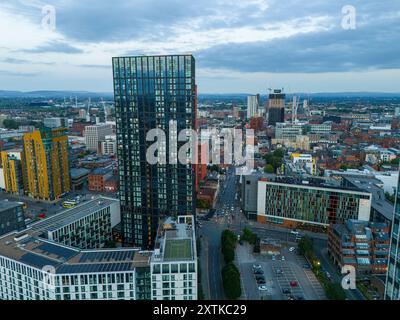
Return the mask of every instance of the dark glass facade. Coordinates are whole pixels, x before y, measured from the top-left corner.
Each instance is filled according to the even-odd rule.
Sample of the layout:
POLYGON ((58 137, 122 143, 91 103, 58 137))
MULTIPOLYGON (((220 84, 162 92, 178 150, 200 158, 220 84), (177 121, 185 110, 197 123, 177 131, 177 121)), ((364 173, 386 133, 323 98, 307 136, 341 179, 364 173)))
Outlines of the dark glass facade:
MULTIPOLYGON (((196 114, 195 59, 190 55, 169 55, 167 56, 144 56, 113 58, 113 69, 117 132, 117 150, 119 167, 120 187, 119 193, 121 205, 123 240, 125 245, 151 249, 154 245, 157 228, 160 218, 185 214, 194 214, 196 202, 195 196, 195 168, 193 164, 169 163, 169 124, 172 119, 177 123, 177 133, 185 129, 195 129, 196 114), (146 135, 148 131, 156 128, 164 130, 167 142, 166 146, 167 164, 151 164, 147 162, 146 151, 155 141, 146 141, 146 135)), ((186 142, 177 142, 178 150, 186 142)))
POLYGON ((268 125, 272 125, 275 126, 277 122, 278 123, 283 123, 284 121, 285 99, 285 94, 280 91, 282 90, 274 90, 274 93, 269 93, 268 108, 269 112, 268 113, 268 125))
POLYGON ((400 236, 400 194, 399 190, 400 186, 400 174, 397 189, 397 195, 396 197, 394 213, 392 225, 392 231, 390 252, 388 270, 386 284, 386 293, 385 295, 386 299, 396 300, 400 300, 400 248, 399 244, 400 236))

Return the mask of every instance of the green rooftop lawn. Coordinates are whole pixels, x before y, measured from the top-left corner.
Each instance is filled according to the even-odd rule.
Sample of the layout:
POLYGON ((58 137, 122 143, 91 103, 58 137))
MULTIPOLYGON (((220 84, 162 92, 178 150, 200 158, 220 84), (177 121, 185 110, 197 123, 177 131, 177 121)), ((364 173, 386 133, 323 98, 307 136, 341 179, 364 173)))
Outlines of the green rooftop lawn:
POLYGON ((164 258, 169 260, 190 259, 192 256, 191 239, 171 240, 173 239, 169 240, 166 240, 166 246, 164 256, 164 258))

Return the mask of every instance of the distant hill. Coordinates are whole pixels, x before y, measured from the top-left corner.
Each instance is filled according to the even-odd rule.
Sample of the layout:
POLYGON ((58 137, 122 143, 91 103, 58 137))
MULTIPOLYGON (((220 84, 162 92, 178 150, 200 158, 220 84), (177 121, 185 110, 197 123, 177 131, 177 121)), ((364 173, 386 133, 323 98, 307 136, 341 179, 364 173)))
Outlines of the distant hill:
POLYGON ((45 90, 25 92, 19 91, 14 91, 0 90, 0 98, 44 98, 48 99, 53 98, 67 98, 71 97, 84 98, 97 98, 101 97, 106 98, 113 98, 113 93, 90 92, 84 91, 53 91, 45 90))
MULTIPOLYGON (((0 90, 0 98, 43 98, 47 99, 54 98, 67 98, 76 96, 79 98, 98 98, 102 97, 104 98, 113 99, 113 92, 99 92, 77 91, 55 91, 43 90, 26 92, 16 91, 0 90)), ((323 92, 319 93, 286 93, 287 97, 295 95, 303 97, 328 98, 364 98, 368 97, 373 98, 400 97, 400 93, 368 92, 323 92)), ((204 93, 199 95, 199 99, 216 99, 220 98, 227 99, 231 98, 244 99, 251 93, 223 93, 219 94, 217 93, 212 94, 204 93)), ((268 94, 261 94, 261 97, 267 98, 268 94)))

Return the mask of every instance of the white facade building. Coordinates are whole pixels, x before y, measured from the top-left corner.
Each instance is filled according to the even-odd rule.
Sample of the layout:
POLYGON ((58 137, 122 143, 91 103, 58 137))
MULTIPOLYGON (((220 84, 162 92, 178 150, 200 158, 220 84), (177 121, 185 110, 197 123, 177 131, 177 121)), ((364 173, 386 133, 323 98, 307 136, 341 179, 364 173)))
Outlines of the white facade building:
POLYGON ((19 232, 15 231, 0 237, 0 300, 122 300, 179 299, 186 300, 197 299, 197 258, 193 216, 179 216, 176 221, 169 218, 160 228, 158 248, 154 251, 144 251, 134 248, 124 248, 110 249, 98 248, 100 242, 107 240, 113 226, 120 222, 119 201, 111 198, 99 197, 29 226, 24 230, 19 232), (76 241, 78 237, 83 241, 76 241))
POLYGON ((247 119, 249 119, 253 117, 258 116, 258 112, 260 103, 260 95, 258 94, 256 95, 252 95, 247 97, 247 119))
POLYGON ((152 296, 152 300, 197 300, 197 259, 196 242, 194 220, 193 216, 178 216, 176 221, 169 217, 159 228, 159 237, 156 241, 156 246, 150 262, 151 268, 152 296))
POLYGON ((102 141, 101 144, 101 153, 104 155, 116 155, 117 151, 116 137, 115 135, 105 136, 105 141, 102 141))
POLYGON ((94 125, 86 126, 85 129, 84 135, 86 144, 86 148, 89 150, 98 151, 99 149, 99 142, 104 141, 105 141, 105 137, 111 135, 112 133, 112 126, 108 124, 98 124, 94 125))

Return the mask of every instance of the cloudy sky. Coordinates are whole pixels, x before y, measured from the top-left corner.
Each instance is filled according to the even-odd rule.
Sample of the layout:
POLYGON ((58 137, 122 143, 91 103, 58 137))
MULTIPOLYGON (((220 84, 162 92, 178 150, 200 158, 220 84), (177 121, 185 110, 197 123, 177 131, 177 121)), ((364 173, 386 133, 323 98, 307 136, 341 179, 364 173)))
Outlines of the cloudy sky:
POLYGON ((387 92, 400 92, 400 0, 227 0, 48 0, 1 0, 0 5, 0 90, 82 90, 106 92, 112 92, 111 56, 176 53, 194 53, 197 65, 197 79, 200 93, 266 93, 269 87, 284 88, 288 92, 378 91, 387 92), (349 27, 348 10, 344 14, 342 10, 347 4, 355 9, 355 29, 343 28, 343 24, 349 27), (55 10, 55 24, 46 18, 45 5, 52 5, 55 10))

